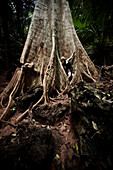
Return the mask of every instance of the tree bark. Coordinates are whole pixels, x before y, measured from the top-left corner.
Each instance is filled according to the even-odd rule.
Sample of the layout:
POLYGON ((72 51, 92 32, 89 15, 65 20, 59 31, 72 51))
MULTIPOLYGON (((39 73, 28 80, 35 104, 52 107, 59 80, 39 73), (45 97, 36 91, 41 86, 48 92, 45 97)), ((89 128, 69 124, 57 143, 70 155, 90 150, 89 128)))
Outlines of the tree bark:
MULTIPOLYGON (((22 54, 20 60, 22 66, 19 77, 22 77, 18 81, 18 85, 24 84, 22 86, 17 88, 16 93, 19 89, 22 92, 24 92, 30 88, 37 85, 43 85, 43 94, 41 99, 37 103, 33 105, 33 108, 40 102, 43 100, 48 103, 52 92, 55 91, 60 92, 64 90, 72 87, 77 82, 85 80, 85 81, 90 82, 95 81, 98 73, 93 63, 90 59, 82 45, 76 33, 73 23, 69 6, 68 1, 64 0, 37 0, 35 7, 33 16, 28 34, 22 54), (61 57, 64 56, 67 60, 71 55, 73 56, 71 63, 73 70, 74 77, 70 83, 61 62, 61 57)), ((13 97, 17 94, 13 93, 13 97)), ((8 113, 5 111, 5 115, 8 113)), ((1 118, 2 120, 2 115, 1 118)))

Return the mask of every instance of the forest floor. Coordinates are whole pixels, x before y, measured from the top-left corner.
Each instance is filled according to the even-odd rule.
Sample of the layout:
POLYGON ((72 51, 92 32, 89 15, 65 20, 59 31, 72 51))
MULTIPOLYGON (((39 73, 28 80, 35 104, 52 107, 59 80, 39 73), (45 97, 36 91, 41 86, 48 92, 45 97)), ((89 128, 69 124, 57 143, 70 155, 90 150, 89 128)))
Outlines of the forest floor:
MULTIPOLYGON (((28 101, 24 100, 22 99, 26 96, 22 96, 19 100, 17 105, 10 110, 12 115, 9 120, 5 122, 0 125, 0 163, 1 167, 5 168, 18 169, 24 169, 29 170, 33 169, 46 170, 60 170, 67 169, 65 170, 86 169, 95 169, 100 170, 107 169, 112 167, 112 159, 110 153, 108 156, 108 161, 109 167, 106 162, 100 161, 101 163, 95 165, 94 161, 90 167, 91 158, 89 158, 83 162, 81 160, 81 152, 79 138, 79 134, 76 130, 75 125, 76 127, 76 121, 72 113, 71 98, 71 92, 69 95, 65 94, 46 105, 41 104, 37 106, 35 110, 34 109, 31 115, 30 111, 27 116, 21 121, 15 124, 15 122, 19 115, 27 109, 28 101)), ((105 94, 108 100, 111 100, 113 97, 112 89, 113 91, 113 82, 112 71, 108 72, 105 71, 102 76, 100 80, 95 83, 89 84, 85 84, 86 87, 94 87, 92 88, 100 91, 100 92, 105 94)), ((0 75, 0 92, 5 88, 8 83, 7 75, 6 71, 0 75)), ((4 109, 0 108, 0 113, 1 115, 4 109)), ((81 101, 81 105, 84 102, 80 99, 81 101)), ((106 142, 106 147, 109 145, 106 142)), ((39 86, 39 92, 41 89, 39 86)), ((95 136, 95 132, 94 134, 91 136, 95 136)), ((29 102, 31 102, 30 98, 29 102)), ((93 153, 93 147, 92 150, 93 153)))

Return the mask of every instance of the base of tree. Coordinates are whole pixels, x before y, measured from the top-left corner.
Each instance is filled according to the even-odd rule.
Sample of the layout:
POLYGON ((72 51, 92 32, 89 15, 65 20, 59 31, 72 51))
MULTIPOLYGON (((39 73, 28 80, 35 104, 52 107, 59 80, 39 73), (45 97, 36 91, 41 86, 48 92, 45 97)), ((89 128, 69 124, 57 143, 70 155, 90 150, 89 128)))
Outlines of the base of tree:
POLYGON ((24 169, 29 170, 37 168, 41 170, 41 169, 52 170, 73 170, 98 169, 96 170, 113 169, 113 156, 112 152, 113 148, 113 143, 112 145, 113 137, 112 129, 113 121, 113 99, 113 95, 112 91, 113 87, 113 81, 111 72, 108 71, 108 70, 102 73, 100 79, 97 83, 86 84, 82 82, 75 85, 75 87, 68 92, 68 94, 63 95, 56 98, 51 98, 51 102, 45 105, 41 103, 34 108, 31 113, 29 108, 27 113, 18 121, 17 120, 20 116, 29 106, 30 109, 30 103, 37 101, 37 92, 39 99, 42 94, 42 87, 40 86, 34 87, 18 98, 15 98, 16 105, 11 109, 11 117, 6 121, 2 122, 0 129, 0 162, 1 166, 5 168, 18 169, 24 169))

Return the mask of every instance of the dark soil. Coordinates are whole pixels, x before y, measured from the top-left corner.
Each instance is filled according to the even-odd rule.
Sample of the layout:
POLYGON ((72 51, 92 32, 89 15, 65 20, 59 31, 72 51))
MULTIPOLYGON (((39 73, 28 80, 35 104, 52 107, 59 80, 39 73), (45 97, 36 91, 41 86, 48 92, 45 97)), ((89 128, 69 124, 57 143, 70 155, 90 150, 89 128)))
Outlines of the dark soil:
POLYGON ((73 117, 75 120, 75 131, 78 135, 80 150, 80 169, 97 170, 113 169, 113 151, 112 153, 113 147, 113 93, 112 91, 100 90, 102 88, 96 88, 89 86, 87 86, 83 83, 79 83, 72 91, 72 113, 73 117))
MULTIPOLYGON (((11 109, 11 116, 8 121, 1 124, 0 131, 0 164, 3 169, 9 168, 13 170, 23 169, 28 170, 34 169, 45 170, 94 170, 92 169, 101 170, 108 170, 113 169, 113 155, 112 153, 113 147, 113 86, 112 71, 110 72, 104 72, 96 83, 88 84, 82 83, 76 84, 74 88, 70 90, 69 94, 63 95, 46 105, 41 104, 37 106, 34 110, 26 115, 21 122, 17 123, 15 121, 24 111, 39 99, 42 94, 42 87, 34 87, 28 91, 18 98, 16 96, 15 100, 16 104, 14 108, 11 109)), ((0 82, 0 86, 3 90, 8 82, 6 74, 2 74, 2 81, 0 82)), ((2 114, 3 110, 0 107, 0 113, 2 114)))
MULTIPOLYGON (((70 109, 70 103, 63 103, 63 101, 60 101, 55 104, 42 106, 44 105, 38 106, 34 113, 33 117, 31 118, 28 116, 19 123, 16 128, 12 127, 9 125, 4 125, 1 131, 0 148, 0 161, 3 165, 7 160, 8 164, 6 165, 12 169, 30 169, 38 167, 38 169, 52 169, 52 170, 56 169, 60 170, 61 169, 74 169, 78 166, 79 160, 79 154, 77 149, 76 151, 77 141, 73 130, 72 123, 72 119, 70 109)), ((14 119, 11 123, 14 124, 14 119)))
MULTIPOLYGON (((76 148, 77 144, 77 140, 74 133, 73 127, 73 123, 71 113, 71 99, 66 95, 63 96, 47 105, 42 104, 38 106, 34 109, 32 114, 30 113, 20 122, 16 125, 15 122, 16 118, 28 108, 30 104, 33 104, 32 101, 35 103, 40 97, 42 93, 42 87, 37 86, 31 89, 18 98, 15 98, 16 105, 11 111, 11 115, 10 119, 2 124, 0 131, 0 161, 1 167, 13 169, 24 169, 28 170, 35 169, 56 170, 67 169, 74 170, 78 167, 79 161, 79 154, 76 148)), ((6 81, 6 77, 4 77, 4 81, 6 81)), ((2 108, 1 111, 2 114, 2 108)))
POLYGON ((17 127, 16 132, 11 134, 8 136, 2 137, 0 141, 0 165, 5 169, 25 169, 27 170, 32 169, 36 169, 38 166, 38 169, 49 169, 51 161, 54 155, 53 156, 54 146, 54 140, 51 131, 45 128, 40 128, 33 126, 31 126, 27 123, 23 123, 17 127))

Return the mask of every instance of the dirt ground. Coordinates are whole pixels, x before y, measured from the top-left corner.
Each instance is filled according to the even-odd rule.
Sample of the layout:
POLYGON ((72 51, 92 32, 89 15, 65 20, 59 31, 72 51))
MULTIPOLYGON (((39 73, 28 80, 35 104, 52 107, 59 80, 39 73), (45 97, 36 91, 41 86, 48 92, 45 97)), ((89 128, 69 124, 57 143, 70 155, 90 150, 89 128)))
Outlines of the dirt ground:
MULTIPOLYGON (((40 104, 33 111, 31 115, 30 111, 25 118, 21 121, 15 124, 15 122, 19 115, 25 111, 29 105, 33 98, 30 98, 26 102, 26 95, 22 96, 15 102, 19 103, 11 109, 11 116, 9 120, 0 124, 0 163, 1 167, 6 168, 15 169, 13 170, 20 169, 24 169, 28 170, 35 169, 43 170, 41 169, 50 170, 64 170, 62 169, 69 170, 90 169, 90 163, 93 160, 85 154, 85 158, 81 153, 82 151, 80 147, 80 138, 79 134, 76 130, 76 119, 75 121, 76 116, 72 114, 72 105, 71 96, 69 93, 58 98, 46 105, 40 104)), ((96 83, 87 85, 92 87, 101 91, 101 92, 106 91, 106 97, 112 99, 111 91, 113 90, 113 79, 110 71, 110 75, 106 74, 96 83)), ((8 83, 7 72, 2 72, 0 79, 0 92, 5 88, 8 83)), ((93 167, 100 170, 106 169, 106 164, 98 167, 98 164, 95 166, 93 162, 93 167)), ((112 164, 110 156, 108 154, 108 160, 109 164, 112 164)), ((0 106, 0 114, 2 114, 3 110, 0 106)), ((82 102, 83 105, 83 100, 81 97, 79 102, 82 102)), ((41 88, 39 88, 40 94, 41 96, 41 88)), ((95 147, 91 149, 93 153, 95 147)), ((80 103, 78 105, 81 110, 81 107, 80 103)), ((86 135, 85 139, 81 134, 82 138, 86 140, 86 135)), ((83 146, 85 149, 86 145, 83 146)), ((112 133, 112 129, 110 133, 112 133)))
MULTIPOLYGON (((78 146, 74 131, 73 130, 73 121, 71 115, 71 99, 66 95, 59 99, 53 102, 48 105, 40 105, 37 107, 32 115, 28 114, 22 121, 16 124, 15 123, 16 118, 26 109, 26 102, 21 103, 18 107, 11 110, 12 117, 7 121, 1 125, 0 134, 0 161, 1 167, 6 167, 13 169, 30 169, 38 167, 38 169, 52 169, 50 170, 59 169, 74 169, 78 166, 79 160, 78 146)), ((1 78, 0 86, 1 92, 5 88, 8 83, 7 77, 7 73, 2 73, 1 78)), ((4 109, 0 108, 1 115, 4 109)))

